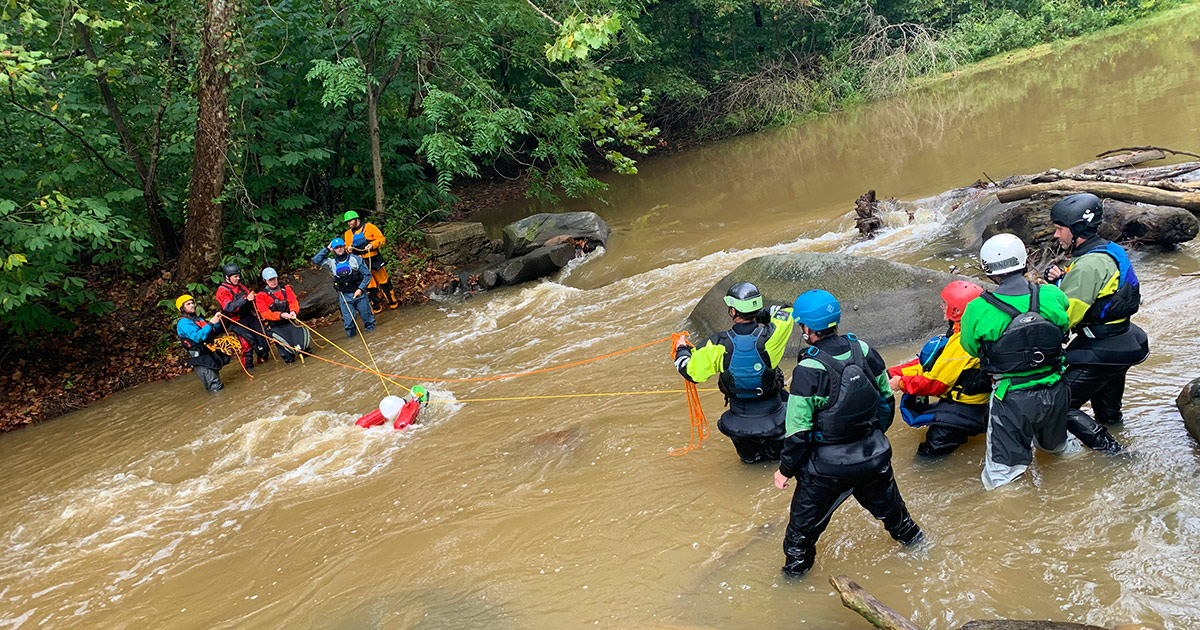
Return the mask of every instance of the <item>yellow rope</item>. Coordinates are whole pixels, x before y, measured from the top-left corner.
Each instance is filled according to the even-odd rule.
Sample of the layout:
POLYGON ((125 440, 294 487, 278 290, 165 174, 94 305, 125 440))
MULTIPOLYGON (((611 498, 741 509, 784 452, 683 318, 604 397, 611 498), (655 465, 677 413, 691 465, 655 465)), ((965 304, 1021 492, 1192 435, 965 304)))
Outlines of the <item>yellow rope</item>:
POLYGON ((386 381, 383 376, 379 371, 377 364, 367 344, 364 334, 358 324, 358 319, 356 311, 351 309, 344 295, 339 290, 339 296, 343 302, 348 313, 350 313, 357 333, 362 341, 364 346, 373 365, 373 369, 379 376, 381 383, 385 390, 385 395, 390 395, 390 391, 388 390, 386 381))
POLYGON ((241 349, 240 342, 231 334, 227 333, 216 338, 206 345, 210 350, 228 355, 232 357, 240 355, 241 349))
MULTIPOLYGON (((689 390, 681 389, 679 390, 661 390, 618 392, 550 395, 504 397, 446 400, 429 400, 427 404, 443 404, 473 402, 508 401, 551 399, 600 397, 639 395, 651 395, 684 393, 689 390)), ((706 389, 696 389, 700 392, 718 391, 717 387, 706 389)))
POLYGON ((318 331, 305 323, 299 319, 293 320, 295 321, 337 349, 367 370, 380 376, 381 379, 385 379, 395 385, 406 390, 411 392, 411 389, 393 379, 386 377, 376 369, 374 370, 356 357, 334 342, 323 335, 318 331))

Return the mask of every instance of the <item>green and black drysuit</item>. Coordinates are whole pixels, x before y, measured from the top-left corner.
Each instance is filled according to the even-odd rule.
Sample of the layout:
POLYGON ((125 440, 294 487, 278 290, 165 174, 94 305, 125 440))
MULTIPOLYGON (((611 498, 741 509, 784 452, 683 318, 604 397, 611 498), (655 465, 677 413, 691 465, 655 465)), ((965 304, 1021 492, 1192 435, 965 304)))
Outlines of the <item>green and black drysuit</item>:
POLYGON ((965 352, 981 359, 983 369, 993 378, 993 391, 990 399, 985 462, 981 478, 985 488, 992 489, 1013 481, 1027 469, 1032 459, 1031 442, 1050 453, 1067 454, 1077 452, 1081 445, 1066 432, 1066 418, 1069 402, 1069 391, 1063 379, 1062 341, 1068 328, 1066 296, 1057 287, 1046 285, 1038 286, 1038 317, 1031 317, 1032 286, 1019 272, 1002 277, 998 287, 969 303, 962 318, 961 341, 965 352), (989 297, 1005 307, 989 302, 989 297))
POLYGON ((895 401, 889 385, 886 364, 875 350, 851 335, 823 337, 802 353, 793 374, 787 406, 785 443, 780 460, 780 474, 797 479, 784 541, 785 573, 798 576, 810 570, 815 560, 815 545, 837 507, 851 495, 877 519, 881 520, 892 538, 907 545, 921 538, 921 530, 911 517, 898 490, 891 465, 892 446, 884 434, 895 416, 895 401))
POLYGON ((731 439, 740 458, 746 463, 778 460, 784 433, 785 402, 787 397, 782 373, 778 367, 794 328, 791 309, 783 308, 765 321, 735 323, 731 329, 713 336, 703 346, 693 349, 683 348, 676 354, 675 364, 681 376, 697 384, 718 375, 718 386, 725 395, 729 409, 723 413, 717 425, 719 430, 731 439))

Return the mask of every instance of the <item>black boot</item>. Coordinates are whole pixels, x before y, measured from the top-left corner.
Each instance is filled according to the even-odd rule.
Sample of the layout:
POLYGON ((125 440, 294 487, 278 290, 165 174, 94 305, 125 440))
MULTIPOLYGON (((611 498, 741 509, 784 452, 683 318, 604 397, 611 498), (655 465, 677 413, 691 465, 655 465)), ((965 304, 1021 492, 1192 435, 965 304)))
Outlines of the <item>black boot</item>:
POLYGON ((396 298, 392 284, 390 280, 379 287, 383 298, 388 304, 389 309, 395 309, 400 305, 396 298))
POLYGON ((1097 451, 1113 454, 1121 453, 1126 449, 1102 426, 1097 423, 1085 413, 1077 409, 1073 409, 1068 412, 1067 421, 1069 432, 1078 438, 1086 446, 1097 451))
POLYGON ((924 534, 918 525, 910 518, 905 518, 898 526, 892 529, 889 533, 895 540, 905 546, 910 546, 918 543, 924 540, 924 534))
POLYGON ((804 538, 796 540, 784 539, 785 563, 780 569, 785 576, 796 578, 803 577, 813 566, 815 562, 815 545, 804 538))

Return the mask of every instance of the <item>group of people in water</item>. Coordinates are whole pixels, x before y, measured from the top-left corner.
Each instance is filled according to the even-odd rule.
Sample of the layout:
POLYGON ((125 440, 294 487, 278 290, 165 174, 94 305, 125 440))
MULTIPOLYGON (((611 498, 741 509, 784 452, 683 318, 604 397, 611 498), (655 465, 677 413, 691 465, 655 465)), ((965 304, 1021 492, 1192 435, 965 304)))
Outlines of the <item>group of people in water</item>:
MULTIPOLYGON (((195 298, 187 293, 178 297, 175 304, 181 315, 176 324, 176 332, 187 354, 188 361, 208 391, 214 392, 224 388, 218 371, 235 357, 249 370, 270 357, 274 345, 284 363, 293 363, 299 354, 310 350, 309 328, 298 320, 299 303, 293 288, 281 282, 275 269, 267 267, 261 273, 264 286, 257 292, 242 283, 241 267, 229 262, 222 269, 224 279, 214 293, 220 310, 207 320, 197 314, 195 298)), ((399 305, 390 280, 382 250, 386 240, 379 228, 363 219, 356 211, 347 211, 343 217, 348 227, 343 236, 334 239, 311 259, 313 263, 328 270, 338 294, 339 307, 347 336, 353 337, 361 330, 370 331, 375 327, 375 315, 387 306, 393 309, 399 305)))
POLYGON ((780 490, 796 479, 784 544, 784 574, 801 577, 814 566, 817 541, 838 506, 852 495, 903 545, 917 544, 924 537, 901 497, 891 466, 892 448, 885 434, 898 410, 909 425, 928 428, 917 450, 921 457, 945 457, 973 436, 985 433, 985 461, 980 480, 988 490, 1014 482, 1031 464, 1034 447, 1063 456, 1081 451, 1082 445, 1111 454, 1124 449, 1103 425, 1121 424, 1126 372, 1149 355, 1146 334, 1129 320, 1140 306, 1140 285, 1124 248, 1097 236, 1103 213, 1100 198, 1087 193, 1065 197, 1051 208, 1055 239, 1072 257, 1065 270, 1051 265, 1036 284, 1028 280, 1026 245, 1013 234, 997 234, 981 245, 981 268, 996 286, 990 290, 969 281, 951 281, 940 293, 949 330, 926 343, 915 360, 890 367, 865 340, 839 330, 842 309, 835 295, 823 290, 804 291, 789 307, 765 306, 760 291, 747 281, 732 285, 724 298, 733 326, 697 347, 677 346, 674 366, 685 379, 698 383, 715 376, 729 406, 717 424, 745 463, 779 461, 774 482, 780 490), (797 329, 806 343, 788 386, 779 365, 790 337, 797 329), (1080 409, 1090 401, 1093 417, 1080 409))

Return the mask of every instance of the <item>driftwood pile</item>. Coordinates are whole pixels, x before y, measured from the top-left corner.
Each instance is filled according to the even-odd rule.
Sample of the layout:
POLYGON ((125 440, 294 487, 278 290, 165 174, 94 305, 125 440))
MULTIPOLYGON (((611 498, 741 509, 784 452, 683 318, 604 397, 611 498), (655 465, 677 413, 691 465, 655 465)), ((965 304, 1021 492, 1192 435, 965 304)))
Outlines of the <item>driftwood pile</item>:
MULTIPOLYGON (((980 180, 966 188, 951 192, 961 192, 963 198, 994 193, 996 200, 981 211, 990 216, 990 223, 984 230, 983 239, 1000 232, 1009 232, 1021 237, 1030 248, 1031 264, 1035 268, 1063 258, 1052 238, 1054 228, 1049 219, 1049 209, 1062 197, 1083 192, 1095 194, 1104 200, 1105 221, 1099 232, 1102 237, 1131 246, 1171 246, 1194 239, 1200 228, 1200 154, 1157 147, 1129 147, 1101 153, 1093 160, 1065 170, 1053 169, 1034 175, 1015 175, 998 182, 980 180), (1153 166, 1142 166, 1149 162, 1166 159, 1168 154, 1198 159, 1181 163, 1153 166)), ((874 190, 855 201, 856 226, 865 238, 871 238, 884 223, 877 215, 895 208, 895 204, 876 201, 874 190)))

